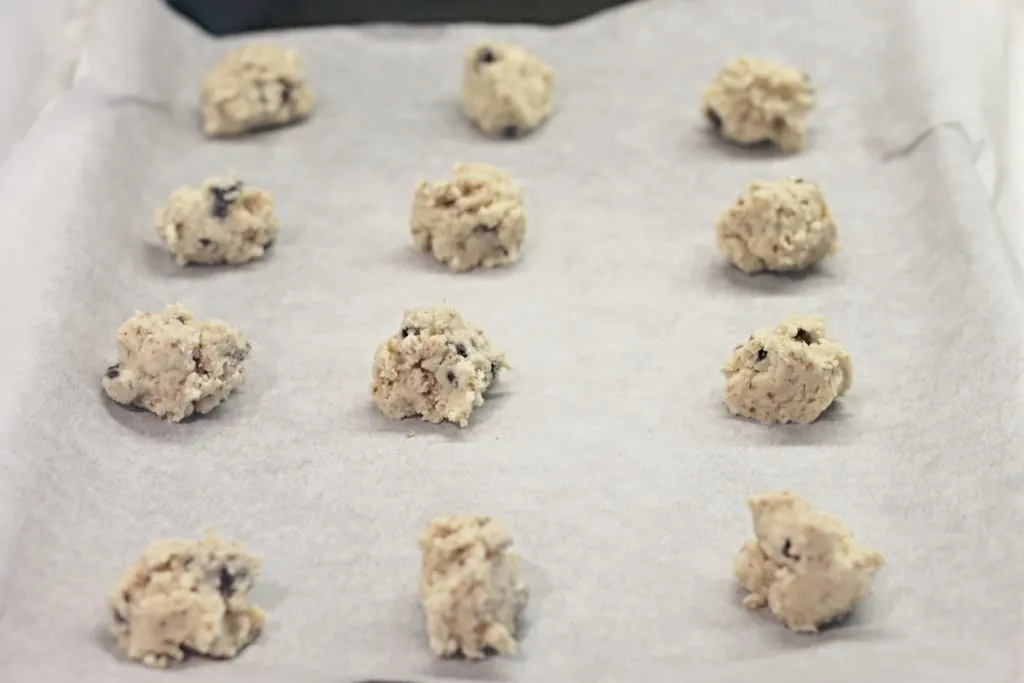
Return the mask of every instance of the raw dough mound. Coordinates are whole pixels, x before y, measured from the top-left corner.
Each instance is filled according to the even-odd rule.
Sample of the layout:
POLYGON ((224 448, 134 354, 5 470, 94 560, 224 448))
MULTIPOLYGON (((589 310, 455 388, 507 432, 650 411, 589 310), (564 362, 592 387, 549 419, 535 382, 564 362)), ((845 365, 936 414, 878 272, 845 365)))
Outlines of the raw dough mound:
POLYGON ((718 247, 731 263, 747 273, 763 271, 791 271, 805 269, 838 250, 837 228, 818 184, 798 178, 792 178, 779 181, 760 181, 751 183, 743 195, 730 207, 720 214, 716 223, 718 247))
POLYGON ((371 391, 374 402, 383 413, 394 420, 420 414, 424 420, 435 423, 447 420, 465 427, 474 408, 484 403, 484 394, 503 368, 508 367, 503 353, 496 349, 484 335, 483 330, 464 321, 460 314, 448 305, 407 310, 400 330, 378 347, 373 361, 371 391))
POLYGON ((222 179, 207 179, 201 188, 181 187, 173 193, 168 204, 155 212, 156 229, 167 249, 181 266, 190 263, 209 264, 225 263, 238 264, 261 258, 267 248, 276 238, 279 226, 274 210, 273 195, 256 188, 246 188, 242 181, 227 177, 222 179))
POLYGON ((483 516, 447 516, 433 519, 419 539, 418 545, 423 554, 420 579, 420 595, 427 617, 427 629, 432 650, 441 657, 460 653, 470 659, 481 659, 488 647, 503 654, 515 652, 516 620, 528 601, 528 588, 519 571, 519 558, 507 549, 514 543, 511 535, 499 521, 483 516))
POLYGON ((881 553, 860 545, 839 519, 815 509, 807 501, 791 492, 777 492, 755 496, 749 500, 756 538, 745 542, 735 561, 735 573, 741 584, 750 592, 743 603, 752 610, 767 604, 774 615, 787 626, 795 631, 816 632, 818 627, 835 621, 852 611, 855 604, 867 594, 872 575, 885 564, 881 553))
POLYGON ((170 305, 161 314, 139 313, 126 320, 117 330, 118 363, 108 368, 102 383, 107 394, 118 403, 136 405, 172 422, 178 422, 194 413, 206 414, 225 400, 244 380, 244 364, 252 348, 242 334, 221 320, 198 321, 182 305, 170 305))
POLYGON ((758 330, 744 343, 736 347, 723 369, 726 379, 726 404, 731 412, 766 423, 811 423, 838 397, 845 394, 852 385, 853 375, 851 358, 842 346, 826 337, 824 318, 815 316, 790 316, 777 327, 758 330))
POLYGON ((205 75, 202 86, 201 101, 205 134, 213 136, 229 136, 284 125, 307 118, 314 107, 315 98, 302 73, 299 53, 294 50, 286 50, 271 44, 254 43, 231 52, 205 75))
POLYGON ((153 667, 165 667, 172 661, 181 661, 189 651, 216 658, 233 658, 258 635, 266 616, 262 610, 248 603, 248 594, 259 572, 260 561, 236 545, 211 536, 199 541, 172 539, 153 542, 132 565, 127 568, 109 595, 112 622, 110 627, 119 647, 131 658, 153 667))
POLYGON ((786 66, 766 61, 751 59, 736 59, 727 63, 704 91, 702 104, 705 115, 722 136, 739 144, 749 145, 770 140, 786 153, 802 150, 804 145, 805 115, 815 104, 815 92, 806 74, 786 66))
POLYGON ((457 164, 453 167, 451 180, 440 182, 420 182, 416 189, 412 211, 411 230, 415 248, 421 251, 431 251, 435 258, 456 271, 464 271, 479 267, 494 267, 517 262, 526 227, 522 194, 510 175, 492 166, 481 164, 457 164))
POLYGON ((465 114, 486 134, 508 138, 516 138, 534 130, 551 115, 554 104, 554 71, 537 57, 514 45, 489 43, 473 45, 465 54, 460 98, 465 114))

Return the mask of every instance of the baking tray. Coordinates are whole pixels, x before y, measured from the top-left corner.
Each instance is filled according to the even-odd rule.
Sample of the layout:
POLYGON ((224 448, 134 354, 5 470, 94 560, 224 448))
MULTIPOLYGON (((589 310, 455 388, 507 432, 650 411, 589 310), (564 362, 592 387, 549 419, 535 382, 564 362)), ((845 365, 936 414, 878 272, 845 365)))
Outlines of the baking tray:
POLYGON ((990 209, 996 170, 984 83, 967 71, 997 54, 1001 34, 950 2, 642 1, 567 26, 370 26, 278 32, 263 37, 302 51, 320 106, 307 124, 233 141, 202 138, 195 104, 202 71, 250 36, 215 41, 161 4, 108 0, 99 6, 76 78, 0 168, 0 216, 7 257, 0 272, 5 385, 0 395, 0 681, 158 681, 165 675, 122 660, 104 634, 105 592, 149 540, 199 534, 212 525, 265 558, 255 600, 271 613, 267 631, 235 662, 190 661, 174 678, 183 681, 505 680, 530 681, 1005 681, 1014 675, 1023 592, 1020 275, 990 209), (734 554, 751 532, 745 498, 777 487, 794 489, 840 517, 889 559, 869 598, 843 626, 812 637, 788 632, 764 612, 748 613, 730 571, 734 554), (462 512, 494 514, 510 526, 533 590, 518 655, 473 662, 437 660, 429 651, 416 595, 417 535, 431 516, 462 512), (114 357, 114 330, 134 310, 158 310, 171 301, 238 326, 254 346, 247 386, 208 417, 175 426, 113 404, 99 390, 100 376, 114 357), (512 367, 467 429, 384 420, 368 399, 370 363, 375 346, 398 328, 403 308, 450 302, 506 349, 512 367), (821 312, 855 359, 854 389, 819 421, 806 427, 765 427, 728 416, 719 368, 736 342, 789 314, 821 312), (411 249, 407 225, 415 181, 443 177, 456 161, 484 161, 509 169, 525 186, 529 228, 522 262, 504 270, 454 275, 411 249), (714 217, 752 180, 793 174, 819 181, 838 220, 843 250, 806 275, 748 277, 728 267, 714 248, 714 217), (157 243, 150 215, 175 189, 228 169, 274 193, 284 228, 269 258, 242 268, 178 268, 157 243), (729 147, 710 136, 698 110, 699 90, 725 61, 742 53, 783 60, 809 70, 820 92, 805 153, 793 157, 729 147), (512 142, 481 138, 460 116, 456 99, 462 49, 479 38, 521 42, 557 69, 558 113, 535 136, 512 142))

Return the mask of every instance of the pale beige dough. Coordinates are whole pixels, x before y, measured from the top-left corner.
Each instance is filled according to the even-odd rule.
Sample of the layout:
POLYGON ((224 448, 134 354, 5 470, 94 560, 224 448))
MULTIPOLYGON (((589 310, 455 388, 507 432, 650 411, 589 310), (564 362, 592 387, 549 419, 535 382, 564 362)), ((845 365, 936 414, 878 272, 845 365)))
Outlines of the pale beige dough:
POLYGON ((173 662, 183 660, 189 652, 216 658, 233 658, 258 635, 267 615, 260 609, 248 603, 248 595, 259 573, 260 561, 238 545, 224 541, 214 535, 200 540, 169 539, 152 542, 134 563, 127 568, 109 594, 111 613, 110 629, 120 649, 129 657, 152 667, 164 667, 173 662))
POLYGON ((308 118, 315 104, 314 94, 304 78, 298 52, 265 43, 253 43, 228 53, 220 63, 207 72, 203 80, 201 91, 201 104, 205 134, 213 136, 230 136, 288 124, 308 118))
POLYGON ((375 354, 372 367, 371 394, 374 402, 385 415, 393 419, 419 415, 426 421, 437 423, 447 420, 465 428, 474 409, 484 404, 484 394, 497 378, 501 369, 508 367, 504 355, 485 337, 483 330, 466 322, 458 312, 446 305, 407 310, 399 331, 380 344, 375 354))
POLYGON ((726 379, 725 402, 732 413, 766 423, 811 423, 837 398, 845 394, 852 386, 853 376, 852 360, 844 348, 826 336, 825 321, 821 316, 790 316, 777 327, 758 330, 744 343, 736 347, 722 369, 726 379))
POLYGON ((108 369, 102 383, 104 390, 115 402, 142 407, 171 422, 178 422, 194 413, 208 413, 223 401, 244 382, 245 364, 252 348, 242 334, 221 320, 199 321, 181 305, 170 305, 161 313, 138 313, 121 324, 116 333, 118 362, 108 369))
POLYGON ((803 498, 787 491, 756 495, 747 502, 753 518, 755 538, 745 543, 735 561, 735 573, 740 582, 750 593, 743 601, 748 608, 757 609, 767 604, 772 613, 789 628, 803 632, 816 632, 820 626, 834 622, 851 612, 856 603, 867 595, 873 574, 885 564, 881 554, 858 543, 843 523, 831 515, 817 510, 803 498))
POLYGON ((465 52, 460 98, 465 115, 486 134, 512 139, 532 132, 551 115, 554 105, 554 71, 537 57, 514 45, 494 43, 481 43, 471 47, 465 52))
POLYGON ((528 602, 528 588, 520 572, 518 557, 507 549, 514 543, 511 535, 499 521, 485 516, 448 516, 433 519, 420 537, 418 544, 421 551, 420 596, 426 615, 430 647, 439 656, 451 656, 459 653, 470 659, 483 658, 487 649, 510 654, 516 650, 516 620, 528 602))
POLYGON ((179 266, 190 263, 207 264, 238 264, 261 258, 277 237, 279 226, 272 195, 257 188, 245 186, 243 182, 230 176, 208 179, 200 188, 182 187, 173 193, 167 205, 156 210, 154 218, 157 232, 166 248, 175 258, 179 266))
POLYGON ((721 213, 716 221, 717 243, 720 250, 733 265, 748 273, 753 273, 766 270, 782 272, 806 269, 838 250, 837 228, 821 190, 816 183, 799 178, 790 178, 778 181, 753 181, 734 204, 721 213))
POLYGON ((798 70, 781 64, 755 59, 736 59, 727 63, 704 90, 701 110, 722 136, 736 143, 747 145, 770 141, 787 153, 803 150, 805 133, 805 115, 815 106, 815 91, 807 75, 798 70))
POLYGON ((510 264, 518 260, 526 228, 522 193, 510 175, 492 166, 481 164, 455 164, 449 181, 419 183, 415 191, 411 220, 411 232, 415 248, 420 251, 431 252, 436 259, 456 271, 464 271, 480 267, 492 267, 510 264))

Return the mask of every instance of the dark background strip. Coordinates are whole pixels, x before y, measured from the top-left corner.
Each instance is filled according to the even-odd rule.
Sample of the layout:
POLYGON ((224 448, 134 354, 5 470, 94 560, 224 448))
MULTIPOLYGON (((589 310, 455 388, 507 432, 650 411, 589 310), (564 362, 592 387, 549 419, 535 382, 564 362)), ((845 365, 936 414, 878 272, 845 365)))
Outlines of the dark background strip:
POLYGON ((473 22, 559 24, 579 19, 606 8, 625 3, 630 0, 168 0, 170 6, 191 19, 211 33, 219 35, 275 28, 374 22, 434 23, 473 22))

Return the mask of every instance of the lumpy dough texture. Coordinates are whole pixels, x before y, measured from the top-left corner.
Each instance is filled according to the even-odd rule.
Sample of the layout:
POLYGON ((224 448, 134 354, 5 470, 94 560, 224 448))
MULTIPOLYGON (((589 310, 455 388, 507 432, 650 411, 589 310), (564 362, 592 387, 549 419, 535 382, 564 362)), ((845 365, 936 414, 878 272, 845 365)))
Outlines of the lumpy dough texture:
POLYGON ((420 596, 427 618, 427 629, 431 649, 440 656, 450 656, 459 653, 470 659, 481 659, 489 648, 501 653, 515 652, 516 620, 528 601, 528 588, 520 574, 518 557, 508 550, 514 541, 506 528, 494 518, 479 516, 449 516, 433 519, 419 539, 422 561, 420 580, 420 596))
POLYGON ((414 245, 419 251, 430 251, 436 259, 458 272, 480 267, 494 267, 517 262, 526 227, 522 193, 509 174, 491 166, 480 164, 455 164, 450 180, 441 182, 421 182, 416 188, 412 210, 411 229, 414 245))
POLYGON ((804 148, 805 116, 815 105, 815 92, 806 74, 784 65, 755 59, 736 59, 727 63, 703 92, 703 112, 722 136, 736 143, 747 145, 770 141, 786 152, 798 151, 804 148))
POLYGON ((221 62, 207 73, 202 84, 201 101, 205 133, 212 136, 227 136, 284 125, 304 119, 310 115, 314 106, 315 98, 303 75, 298 52, 263 43, 253 43, 227 54, 221 62))
POLYGON ((174 661, 180 661, 190 652, 217 658, 233 658, 258 635, 266 617, 264 611, 248 603, 248 594, 259 572, 260 561, 236 545, 211 536, 199 541, 172 539, 153 542, 123 574, 109 595, 112 622, 110 627, 120 649, 129 657, 152 667, 164 667, 174 661))
POLYGON ((472 411, 484 403, 484 393, 497 378, 501 369, 507 367, 504 354, 493 346, 481 329, 464 321, 460 314, 448 305, 406 311, 400 330, 380 345, 375 354, 372 370, 371 392, 374 402, 383 413, 394 420, 420 414, 425 421, 437 423, 447 420, 463 427, 467 425, 472 411))
POLYGON ((554 104, 554 71, 537 57, 514 45, 490 43, 474 45, 465 54, 460 98, 465 114, 486 134, 508 138, 515 138, 534 130, 551 115, 554 104))
POLYGON ((880 553, 860 545, 837 518, 813 508, 811 504, 793 493, 777 492, 755 496, 747 502, 752 515, 756 538, 745 542, 735 561, 735 573, 741 584, 750 592, 743 602, 749 609, 757 609, 767 604, 774 615, 787 626, 795 631, 812 632, 847 615, 867 593, 874 573, 884 565, 884 558, 880 553))
POLYGON ((791 178, 778 181, 759 181, 751 183, 741 197, 731 206, 719 215, 716 225, 718 247, 733 265, 748 273, 764 271, 792 271, 806 269, 838 249, 837 228, 818 184, 799 178, 791 178))
POLYGON ((816 316, 790 316, 777 327, 758 330, 744 343, 736 347, 723 369, 726 380, 725 402, 732 413, 766 423, 811 423, 837 398, 845 394, 851 386, 853 378, 852 360, 843 347, 826 336, 824 318, 816 316))
POLYGON ((227 177, 207 180, 201 188, 181 187, 173 193, 167 205, 156 210, 155 219, 157 231, 167 249, 181 266, 190 263, 207 264, 227 263, 238 264, 261 258, 270 244, 276 239, 279 226, 274 210, 273 195, 256 188, 246 187, 242 181, 227 177))
POLYGON ((178 422, 194 413, 207 413, 224 401, 244 380, 244 366, 252 348, 242 334, 221 320, 199 321, 181 305, 171 305, 160 314, 138 313, 121 324, 116 333, 118 362, 108 369, 102 383, 104 390, 115 402, 142 407, 171 422, 178 422))

